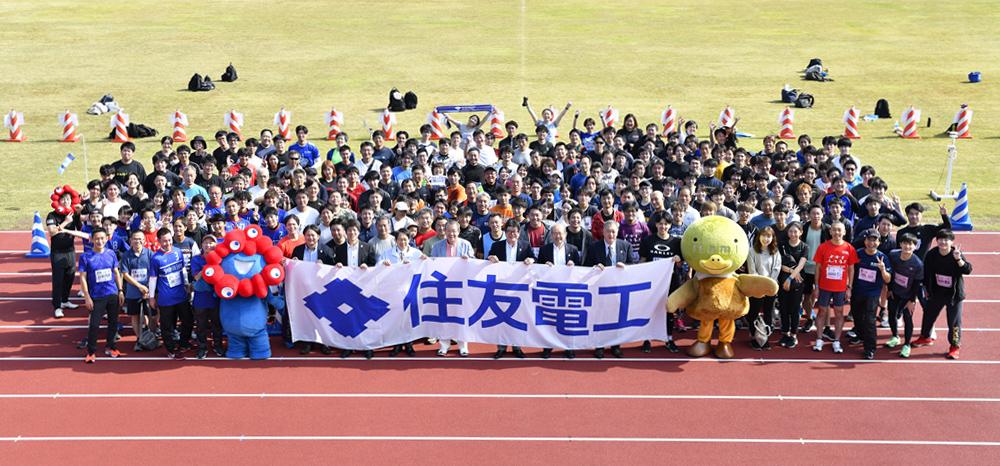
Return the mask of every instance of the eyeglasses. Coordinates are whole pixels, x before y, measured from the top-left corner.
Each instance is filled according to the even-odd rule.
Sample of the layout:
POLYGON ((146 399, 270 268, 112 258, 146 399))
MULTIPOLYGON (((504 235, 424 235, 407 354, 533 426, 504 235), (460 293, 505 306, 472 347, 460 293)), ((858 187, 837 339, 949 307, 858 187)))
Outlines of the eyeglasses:
POLYGON ((291 158, 290 161, 298 161, 301 159, 297 158, 291 158))

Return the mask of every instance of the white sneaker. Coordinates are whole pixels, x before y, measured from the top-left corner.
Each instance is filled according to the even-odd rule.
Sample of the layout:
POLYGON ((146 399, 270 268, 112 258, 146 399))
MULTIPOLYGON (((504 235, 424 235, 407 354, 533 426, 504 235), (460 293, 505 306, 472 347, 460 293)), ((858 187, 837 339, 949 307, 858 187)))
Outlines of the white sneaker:
POLYGON ((840 341, 834 341, 832 344, 832 351, 835 353, 843 353, 843 350, 840 341))
POLYGON ((822 339, 818 339, 813 347, 813 351, 819 352, 823 350, 824 343, 822 339))
POLYGON ((64 314, 62 309, 60 308, 56 308, 54 311, 54 316, 56 319, 60 319, 64 317, 64 314))
POLYGON ((77 297, 82 297, 80 298, 84 297, 82 290, 79 290, 77 294, 77 297))
POLYGON ((451 339, 440 339, 439 342, 440 346, 437 354, 440 356, 446 356, 451 346, 451 339))
POLYGON ((78 308, 79 306, 68 301, 61 304, 61 308, 73 310, 78 308))

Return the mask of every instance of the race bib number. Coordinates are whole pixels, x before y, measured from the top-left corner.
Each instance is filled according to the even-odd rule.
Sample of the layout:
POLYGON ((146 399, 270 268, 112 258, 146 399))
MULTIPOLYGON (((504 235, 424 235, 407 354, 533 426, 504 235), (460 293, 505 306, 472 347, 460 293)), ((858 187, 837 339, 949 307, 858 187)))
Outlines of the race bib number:
POLYGON ((859 280, 871 283, 874 283, 876 280, 876 271, 872 269, 864 268, 859 268, 859 272, 858 276, 859 280))
POLYGON ((183 282, 182 279, 181 274, 178 270, 178 272, 174 272, 166 274, 165 276, 167 283, 168 287, 172 288, 180 286, 183 282))
POLYGON ((908 287, 909 279, 909 277, 903 275, 897 274, 894 279, 894 282, 899 286, 904 288, 908 287))
POLYGON ((148 279, 148 269, 144 268, 139 268, 130 270, 130 274, 132 278, 141 283, 146 283, 148 279))
POLYGON ((112 270, 108 268, 104 268, 106 269, 101 269, 95 270, 94 274, 95 278, 95 283, 104 283, 112 281, 112 270))
POLYGON ((953 279, 951 276, 947 275, 935 274, 936 284, 939 286, 947 288, 951 288, 953 283, 953 279))
POLYGON ((842 280, 844 277, 844 266, 827 266, 826 271, 826 279, 831 280, 842 280))

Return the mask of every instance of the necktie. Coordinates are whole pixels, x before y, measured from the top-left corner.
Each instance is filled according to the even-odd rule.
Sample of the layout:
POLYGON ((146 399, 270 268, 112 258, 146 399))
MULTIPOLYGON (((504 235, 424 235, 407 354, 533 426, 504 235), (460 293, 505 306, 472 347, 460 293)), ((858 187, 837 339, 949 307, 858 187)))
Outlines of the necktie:
POLYGON ((614 246, 609 246, 608 249, 607 257, 605 263, 606 266, 610 266, 614 264, 615 256, 614 246))

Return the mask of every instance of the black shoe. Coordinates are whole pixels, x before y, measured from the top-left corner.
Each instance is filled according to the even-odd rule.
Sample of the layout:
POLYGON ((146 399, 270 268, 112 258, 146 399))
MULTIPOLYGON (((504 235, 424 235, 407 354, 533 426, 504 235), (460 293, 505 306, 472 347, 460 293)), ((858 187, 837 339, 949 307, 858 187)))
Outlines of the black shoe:
POLYGON ((551 355, 553 349, 549 348, 544 348, 540 356, 544 359, 549 359, 551 355))
POLYGON ((814 319, 811 318, 807 318, 804 322, 802 326, 800 328, 800 332, 807 333, 814 330, 813 326, 814 324, 814 319))
POLYGON ((611 353, 617 358, 623 358, 623 353, 620 347, 616 345, 611 347, 611 353))
POLYGON ((219 357, 223 357, 225 356, 225 352, 222 346, 223 345, 215 345, 213 348, 214 353, 219 357))
POLYGON ((407 355, 407 356, 411 357, 415 356, 415 351, 413 346, 412 343, 407 343, 409 344, 404 345, 404 349, 407 355))
POLYGON ((679 348, 678 348, 673 340, 668 340, 665 344, 665 346, 668 351, 672 353, 677 353, 679 352, 679 348))
POLYGON ((832 330, 828 327, 825 327, 822 332, 822 338, 827 340, 828 341, 835 341, 834 334, 832 330))
POLYGON ((505 349, 501 348, 496 351, 493 356, 493 359, 498 359, 502 358, 506 351, 505 349))
POLYGON ((870 360, 874 359, 875 355, 875 352, 873 351, 865 351, 864 354, 864 359, 869 360, 870 360))
POLYGON ((849 345, 858 345, 862 344, 863 340, 855 335, 854 337, 849 337, 848 341, 849 345))
POLYGON ((796 347, 798 344, 797 336, 793 335, 788 338, 790 339, 787 348, 791 349, 796 347))
POLYGON ((768 351, 772 349, 772 347, 769 342, 765 341, 761 346, 760 349, 766 351, 768 351))
POLYGON ((303 343, 299 351, 300 355, 306 355, 310 353, 312 349, 312 344, 310 343, 303 343))
POLYGON ((565 357, 568 359, 575 359, 576 355, 575 351, 573 350, 566 350, 565 353, 565 357))
POLYGON ((596 348, 594 352, 594 357, 598 359, 603 359, 604 357, 604 348, 596 348))
POLYGON ((197 359, 205 359, 207 355, 208 352, 206 348, 200 348, 197 353, 197 359))
POLYGON ((179 348, 181 352, 188 351, 192 349, 193 348, 190 342, 180 342, 179 344, 179 348))
POLYGON ((849 340, 858 339, 859 339, 859 337, 855 329, 852 329, 845 332, 845 334, 849 340))
POLYGON ((348 358, 354 352, 351 350, 345 350, 347 349, 343 350, 342 351, 340 355, 341 358, 348 358))
POLYGON ((366 359, 372 359, 374 355, 374 351, 369 349, 365 351, 364 355, 366 359))
POLYGON ((642 345, 641 350, 644 353, 650 353, 652 348, 651 346, 651 342, 649 340, 645 340, 642 345))
POLYGON ((762 349, 761 345, 756 341, 757 340, 751 339, 749 345, 750 343, 751 348, 752 348, 756 350, 760 350, 762 349))
POLYGON ((326 345, 320 345, 320 352, 325 355, 331 355, 332 353, 332 348, 326 345))
POLYGON ((389 357, 394 357, 399 354, 402 350, 402 345, 395 345, 391 351, 389 353, 389 357))
POLYGON ((515 356, 521 359, 525 359, 525 354, 521 348, 517 346, 513 346, 513 352, 515 356))
POLYGON ((87 347, 87 344, 88 342, 86 338, 77 343, 76 349, 83 349, 87 347))

